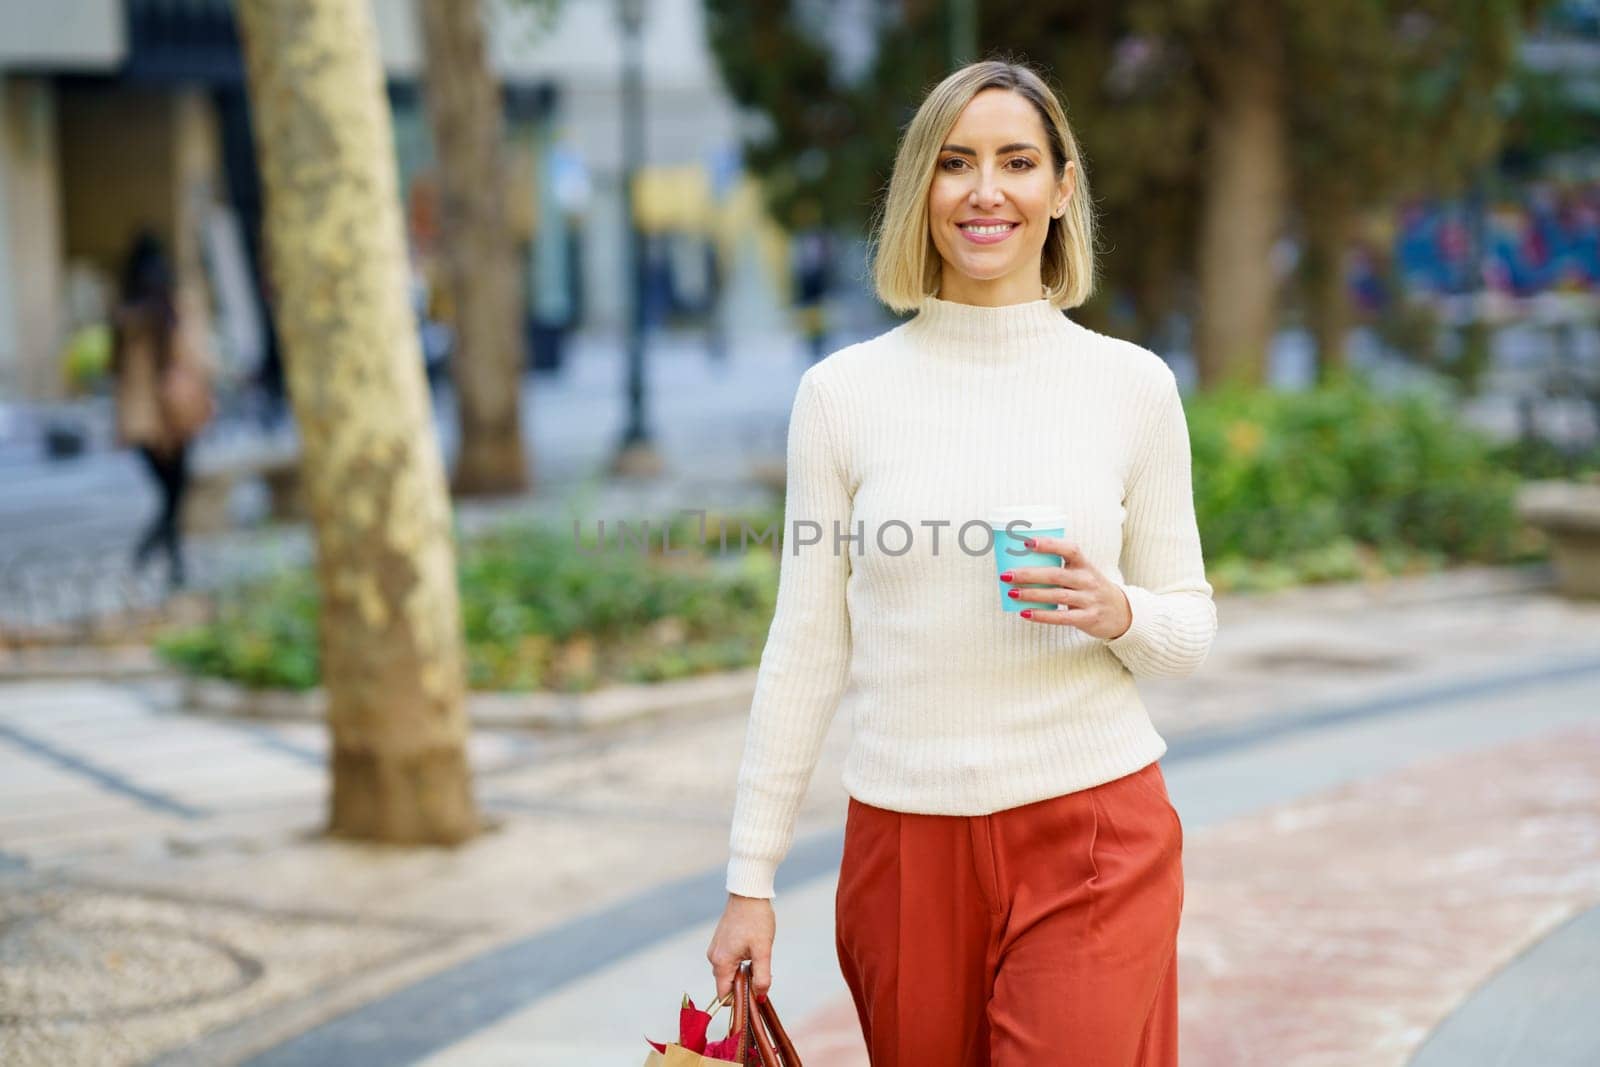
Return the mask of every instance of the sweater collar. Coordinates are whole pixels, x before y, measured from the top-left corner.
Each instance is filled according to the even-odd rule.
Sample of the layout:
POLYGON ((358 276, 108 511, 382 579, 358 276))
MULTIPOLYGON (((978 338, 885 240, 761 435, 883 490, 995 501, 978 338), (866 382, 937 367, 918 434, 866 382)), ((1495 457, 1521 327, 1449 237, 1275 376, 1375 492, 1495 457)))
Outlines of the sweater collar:
POLYGON ((906 324, 907 330, 917 341, 940 354, 983 363, 1013 362, 1038 354, 1053 341, 1058 341, 1071 331, 1074 324, 1046 298, 998 306, 981 306, 925 295, 916 316, 906 324))

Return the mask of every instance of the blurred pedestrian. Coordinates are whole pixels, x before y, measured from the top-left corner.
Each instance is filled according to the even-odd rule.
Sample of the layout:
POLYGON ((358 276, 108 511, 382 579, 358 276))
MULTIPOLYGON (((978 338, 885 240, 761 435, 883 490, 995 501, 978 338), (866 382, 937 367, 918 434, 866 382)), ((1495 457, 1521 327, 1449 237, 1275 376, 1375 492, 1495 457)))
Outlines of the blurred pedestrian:
POLYGON ((216 411, 212 385, 215 368, 207 348, 197 340, 200 325, 192 314, 181 312, 171 264, 157 236, 145 231, 137 237, 124 267, 119 304, 115 311, 111 366, 115 381, 116 440, 119 445, 136 449, 159 489, 161 504, 136 545, 133 560, 135 569, 142 569, 157 550, 164 548, 169 564, 168 587, 181 588, 187 581, 181 541, 181 510, 188 486, 191 442, 216 411))
POLYGON ((795 239, 795 302, 801 322, 801 331, 806 341, 809 361, 814 364, 826 355, 828 340, 826 301, 832 284, 831 263, 834 252, 829 232, 820 225, 803 230, 795 239))

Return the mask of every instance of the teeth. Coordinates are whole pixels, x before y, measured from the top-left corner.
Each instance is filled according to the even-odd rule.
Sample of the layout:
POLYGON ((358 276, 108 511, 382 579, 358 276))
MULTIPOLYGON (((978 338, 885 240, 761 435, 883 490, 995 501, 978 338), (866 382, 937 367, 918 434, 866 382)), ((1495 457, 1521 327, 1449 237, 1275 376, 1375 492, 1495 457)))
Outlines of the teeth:
POLYGON ((963 225, 962 228, 968 232, 976 234, 997 234, 1006 232, 1013 228, 1014 224, 1001 224, 999 225, 963 225))

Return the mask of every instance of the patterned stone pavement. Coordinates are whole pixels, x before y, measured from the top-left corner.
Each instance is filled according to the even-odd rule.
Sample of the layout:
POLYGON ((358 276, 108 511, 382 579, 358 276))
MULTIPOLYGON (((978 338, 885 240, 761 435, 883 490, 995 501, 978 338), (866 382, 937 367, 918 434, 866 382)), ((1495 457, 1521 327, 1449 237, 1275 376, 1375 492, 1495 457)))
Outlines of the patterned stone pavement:
POLYGON ((1600 903, 1600 721, 1588 725, 1425 763, 1205 830, 1188 842, 1186 913, 1180 938, 1185 1062, 1198 1066, 1292 1064, 1311 1066, 1404 1064, 1424 1036, 1478 983, 1571 916, 1600 903))
POLYGON ((142 1062, 151 1047, 196 1038, 244 1011, 258 1009, 307 986, 393 964, 432 951, 456 934, 421 923, 357 920, 338 912, 311 909, 261 909, 242 903, 79 884, 10 888, 0 899, 0 1060, 6 1063, 96 1064, 142 1062))

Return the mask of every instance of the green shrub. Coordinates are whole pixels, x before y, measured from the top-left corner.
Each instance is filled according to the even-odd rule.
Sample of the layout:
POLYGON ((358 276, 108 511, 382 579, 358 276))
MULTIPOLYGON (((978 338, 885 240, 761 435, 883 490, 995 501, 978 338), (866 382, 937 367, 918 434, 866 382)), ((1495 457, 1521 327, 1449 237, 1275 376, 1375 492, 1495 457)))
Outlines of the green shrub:
POLYGON ((1354 576, 1372 567, 1436 565, 1442 560, 1495 562, 1527 558, 1531 548, 1513 508, 1518 474, 1490 440, 1459 421, 1445 403, 1419 391, 1387 396, 1354 375, 1301 392, 1231 387, 1191 399, 1186 404, 1193 450, 1196 512, 1208 561, 1216 561, 1221 576, 1259 571, 1255 584, 1354 576))
MULTIPOLYGON (((607 681, 651 681, 758 664, 776 598, 777 563, 768 546, 738 552, 737 529, 741 518, 757 531, 781 520, 781 511, 730 517, 729 552, 719 553, 717 516, 708 516, 708 543, 702 551, 693 543, 697 521, 673 525, 671 557, 661 554, 661 525, 652 523, 649 551, 616 548, 616 533, 608 525, 605 552, 582 552, 573 546, 572 531, 536 523, 509 525, 463 542, 457 558, 468 687, 501 690, 585 690, 607 681)), ((155 647, 166 660, 192 673, 224 677, 250 686, 307 689, 320 683, 317 634, 318 592, 310 570, 297 568, 220 596, 211 622, 161 636, 155 647)), ((585 531, 583 544, 594 546, 593 534, 585 531)))
POLYGON ((158 655, 189 673, 227 678, 249 686, 308 689, 316 685, 320 676, 317 612, 318 593, 311 570, 292 569, 217 599, 214 617, 206 624, 160 635, 154 644, 158 655))

